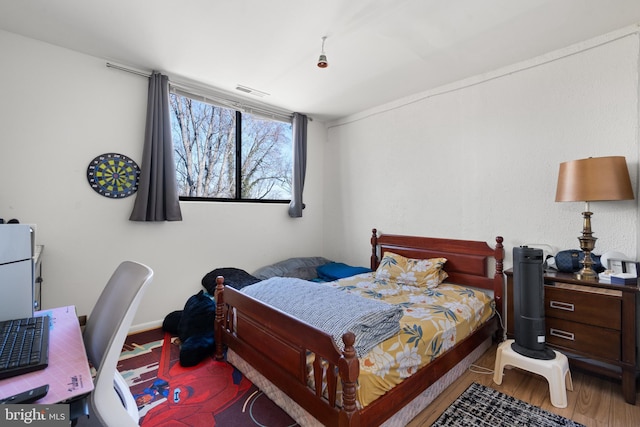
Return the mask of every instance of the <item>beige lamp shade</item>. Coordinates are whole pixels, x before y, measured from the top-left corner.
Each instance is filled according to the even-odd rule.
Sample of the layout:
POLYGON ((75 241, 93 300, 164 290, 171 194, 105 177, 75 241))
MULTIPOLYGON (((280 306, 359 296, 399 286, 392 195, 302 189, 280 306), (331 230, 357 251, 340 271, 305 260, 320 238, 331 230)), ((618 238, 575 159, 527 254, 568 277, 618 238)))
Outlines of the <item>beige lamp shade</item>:
POLYGON ((621 156, 590 158, 565 162, 560 164, 555 202, 569 201, 598 201, 631 200, 634 196, 625 157, 621 156))

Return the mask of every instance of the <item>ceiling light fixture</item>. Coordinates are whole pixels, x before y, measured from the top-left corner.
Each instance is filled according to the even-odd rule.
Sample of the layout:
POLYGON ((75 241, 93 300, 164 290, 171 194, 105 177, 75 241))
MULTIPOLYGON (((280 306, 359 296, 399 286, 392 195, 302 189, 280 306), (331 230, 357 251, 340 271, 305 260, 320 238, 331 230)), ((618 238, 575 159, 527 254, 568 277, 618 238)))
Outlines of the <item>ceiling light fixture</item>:
POLYGON ((322 39, 322 46, 321 53, 318 60, 317 65, 320 68, 324 68, 328 67, 328 63, 327 58, 324 51, 324 44, 327 37, 328 36, 323 36, 322 39))

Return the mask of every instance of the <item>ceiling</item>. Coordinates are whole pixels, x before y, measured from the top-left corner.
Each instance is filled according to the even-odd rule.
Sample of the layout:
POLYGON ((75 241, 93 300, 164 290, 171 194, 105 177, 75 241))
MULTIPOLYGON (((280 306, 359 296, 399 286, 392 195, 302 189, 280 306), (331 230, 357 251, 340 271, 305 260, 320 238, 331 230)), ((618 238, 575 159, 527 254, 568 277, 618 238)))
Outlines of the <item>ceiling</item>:
POLYGON ((621 28, 640 23, 640 0, 330 0, 312 1, 290 0, 118 0, 99 1, 77 0, 0 0, 0 29, 12 32, 99 57, 118 64, 146 71, 158 70, 177 80, 192 81, 244 98, 307 114, 320 120, 332 120, 359 112, 400 98, 531 58, 621 28), (324 48, 329 64, 325 70, 317 67, 323 36, 327 36, 324 48), (239 84, 267 94, 260 98, 235 90, 239 84))

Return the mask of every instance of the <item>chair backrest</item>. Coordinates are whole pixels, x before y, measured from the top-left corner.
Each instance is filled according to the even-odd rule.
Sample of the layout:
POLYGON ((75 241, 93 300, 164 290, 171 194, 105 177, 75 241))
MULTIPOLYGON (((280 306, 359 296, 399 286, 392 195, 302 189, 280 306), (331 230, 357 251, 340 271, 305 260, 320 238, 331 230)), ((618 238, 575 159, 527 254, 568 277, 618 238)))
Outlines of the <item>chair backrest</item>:
POLYGON ((97 370, 95 389, 91 398, 92 408, 102 423, 107 426, 116 425, 121 426, 137 424, 132 416, 137 415, 137 408, 126 408, 126 401, 133 401, 130 391, 113 386, 124 382, 117 370, 117 363, 137 309, 144 293, 153 276, 153 271, 145 265, 126 260, 119 265, 107 283, 88 319, 83 335, 88 358, 97 370))

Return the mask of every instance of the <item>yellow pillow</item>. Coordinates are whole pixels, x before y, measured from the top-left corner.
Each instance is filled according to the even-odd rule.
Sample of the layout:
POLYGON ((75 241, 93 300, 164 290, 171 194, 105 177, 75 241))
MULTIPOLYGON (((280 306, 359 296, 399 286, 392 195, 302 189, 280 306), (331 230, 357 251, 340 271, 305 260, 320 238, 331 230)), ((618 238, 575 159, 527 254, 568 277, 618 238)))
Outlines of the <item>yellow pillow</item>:
POLYGON ((375 273, 376 279, 385 280, 392 280, 402 284, 432 288, 436 287, 446 279, 449 275, 442 269, 447 260, 446 258, 418 259, 407 258, 403 256, 390 252, 386 252, 380 263, 375 273))

